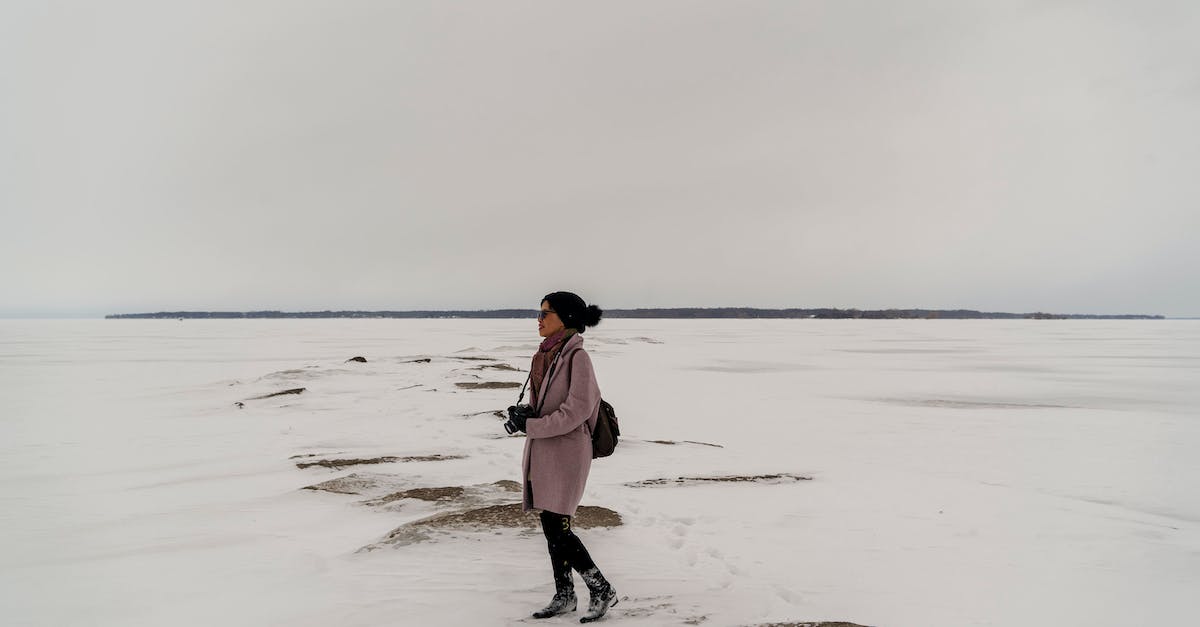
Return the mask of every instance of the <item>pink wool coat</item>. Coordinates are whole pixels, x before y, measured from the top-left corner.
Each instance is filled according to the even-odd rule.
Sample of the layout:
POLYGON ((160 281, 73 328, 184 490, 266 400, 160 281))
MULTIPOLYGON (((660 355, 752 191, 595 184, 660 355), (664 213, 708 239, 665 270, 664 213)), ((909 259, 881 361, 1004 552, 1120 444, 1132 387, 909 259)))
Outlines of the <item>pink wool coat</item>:
POLYGON ((567 339, 552 377, 541 382, 538 395, 545 399, 539 417, 527 420, 527 435, 523 456, 523 510, 539 509, 573 517, 584 493, 592 459, 591 431, 596 427, 601 395, 590 357, 582 347, 584 337, 576 332, 567 339))

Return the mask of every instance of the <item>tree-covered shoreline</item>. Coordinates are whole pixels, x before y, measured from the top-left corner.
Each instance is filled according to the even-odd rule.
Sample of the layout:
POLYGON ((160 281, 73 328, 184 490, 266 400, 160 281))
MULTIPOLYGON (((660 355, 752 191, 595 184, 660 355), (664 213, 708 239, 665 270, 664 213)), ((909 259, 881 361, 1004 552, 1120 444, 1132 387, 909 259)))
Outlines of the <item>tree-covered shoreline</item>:
MULTIPOLYGON (((1080 314, 985 312, 964 309, 944 310, 918 309, 897 309, 871 310, 828 308, 802 309, 798 308, 776 309, 726 307, 722 308, 664 308, 606 309, 604 314, 606 318, 677 319, 985 319, 1164 319, 1163 315, 1121 314, 1080 314)), ((414 319, 453 318, 508 319, 529 318, 536 314, 530 309, 494 309, 490 310, 430 310, 390 311, 332 310, 297 312, 270 310, 239 312, 217 311, 186 311, 114 314, 106 315, 105 319, 265 319, 288 318, 406 318, 414 319)))

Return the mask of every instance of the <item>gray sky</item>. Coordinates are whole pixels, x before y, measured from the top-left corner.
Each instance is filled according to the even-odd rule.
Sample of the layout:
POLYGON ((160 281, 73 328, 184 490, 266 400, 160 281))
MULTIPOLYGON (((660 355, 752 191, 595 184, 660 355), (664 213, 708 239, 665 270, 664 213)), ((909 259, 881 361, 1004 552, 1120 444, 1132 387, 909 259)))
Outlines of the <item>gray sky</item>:
POLYGON ((335 1, 65 2, 3 0, 0 11, 0 316, 70 315, 186 309, 384 309, 534 307, 545 292, 569 289, 602 306, 916 307, 1084 313, 1200 315, 1200 6, 1193 2, 854 2, 401 2, 335 1))

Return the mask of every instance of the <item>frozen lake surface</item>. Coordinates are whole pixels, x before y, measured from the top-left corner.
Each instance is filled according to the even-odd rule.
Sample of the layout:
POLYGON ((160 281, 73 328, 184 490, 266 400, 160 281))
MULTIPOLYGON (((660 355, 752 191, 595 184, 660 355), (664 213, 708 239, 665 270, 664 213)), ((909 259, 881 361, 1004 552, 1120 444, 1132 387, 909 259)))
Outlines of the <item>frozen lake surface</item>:
MULTIPOLYGON (((617 511, 621 526, 578 531, 623 599, 606 621, 624 625, 753 625, 776 621, 842 620, 879 627, 1180 625, 1195 622, 1200 574, 1200 321, 864 320, 607 320, 584 335, 605 395, 620 415, 624 438, 613 457, 595 461, 584 503, 617 511), (812 480, 639 484, 645 480, 782 473, 812 480)), ((0 320, 0 619, 6 625, 309 626, 577 624, 578 613, 544 621, 526 618, 553 594, 541 533, 521 528, 458 529, 410 544, 380 542, 400 525, 471 506, 470 498, 365 504, 368 495, 302 489, 349 474, 391 489, 463 487, 476 505, 520 498, 483 487, 520 479, 521 437, 508 438, 492 412, 515 402, 518 389, 469 389, 456 383, 522 382, 539 339, 531 320, 0 320), (372 458, 394 456, 395 462, 341 468, 296 467, 303 460, 372 458), (255 400, 250 398, 299 386, 305 393, 255 400)))

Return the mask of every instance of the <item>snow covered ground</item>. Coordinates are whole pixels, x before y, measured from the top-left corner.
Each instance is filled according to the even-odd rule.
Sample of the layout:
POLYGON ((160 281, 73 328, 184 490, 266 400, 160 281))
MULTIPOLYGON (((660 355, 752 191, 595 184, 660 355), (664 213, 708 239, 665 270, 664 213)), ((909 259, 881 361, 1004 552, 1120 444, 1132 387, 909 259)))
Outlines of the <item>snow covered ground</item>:
MULTIPOLYGON (((625 625, 751 625, 776 621, 839 620, 881 627, 1182 625, 1197 621, 1200 561, 1200 321, 762 320, 737 321, 608 320, 585 334, 606 398, 616 407, 625 436, 613 457, 595 461, 584 504, 612 508, 624 524, 578 532, 623 599, 606 621, 625 625), (648 479, 782 473, 812 477, 806 481, 630 485, 648 479)), ((403 524, 467 505, 404 499, 383 506, 362 504, 365 496, 301 489, 351 473, 385 480, 398 489, 473 486, 518 479, 522 439, 506 437, 493 412, 514 402, 517 389, 465 389, 456 382, 521 382, 539 338, 531 320, 0 321, 0 622, 6 625, 311 626, 576 624, 579 613, 541 622, 526 618, 553 593, 544 541, 536 531, 513 528, 456 531, 424 541, 359 552, 403 524), (458 458, 331 468, 296 466, 306 460, 436 455, 458 458), (298 386, 305 393, 254 400, 249 398, 298 386)))

